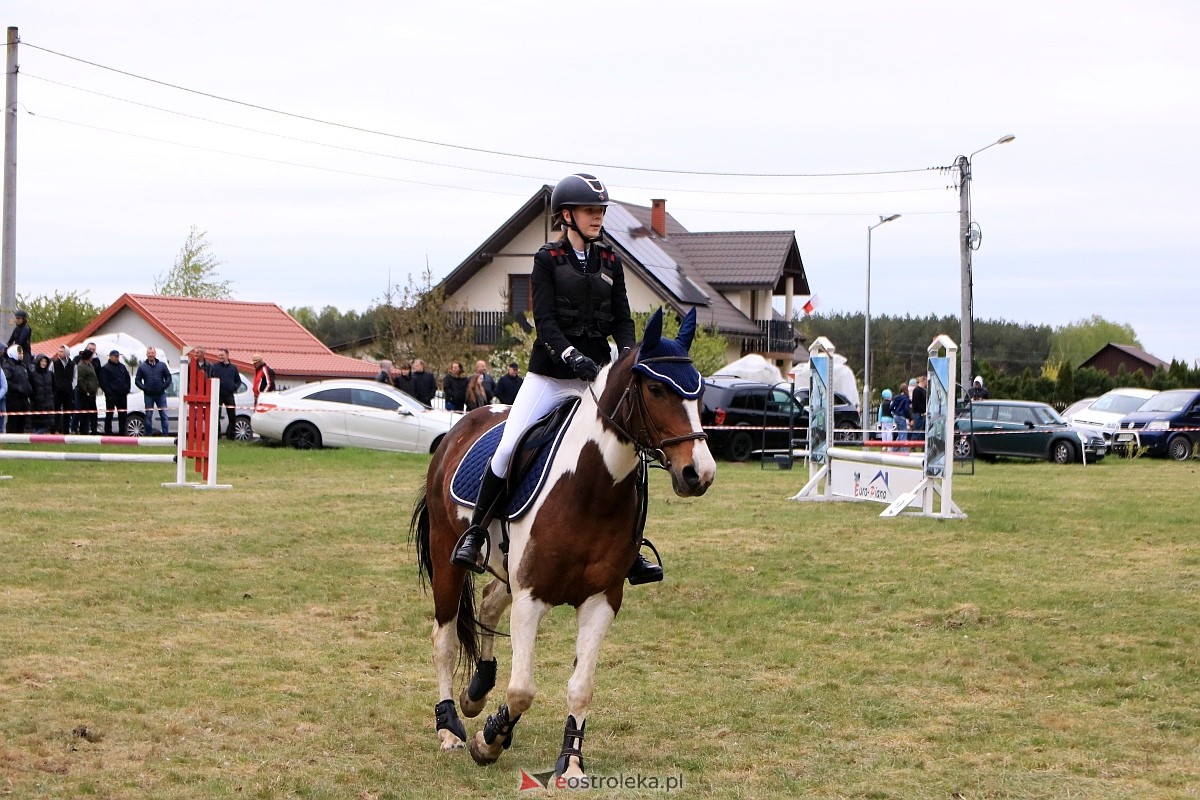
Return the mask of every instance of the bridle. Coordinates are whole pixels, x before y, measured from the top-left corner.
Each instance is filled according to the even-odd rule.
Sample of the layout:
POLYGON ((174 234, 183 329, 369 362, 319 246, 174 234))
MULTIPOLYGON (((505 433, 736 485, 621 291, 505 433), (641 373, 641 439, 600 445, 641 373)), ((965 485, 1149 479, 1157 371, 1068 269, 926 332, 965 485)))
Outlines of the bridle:
MULTIPOLYGON (((634 374, 618 399, 611 415, 604 410, 594 392, 593 384, 588 383, 588 390, 596 404, 598 413, 622 435, 632 443, 637 454, 646 464, 656 460, 663 469, 670 469, 670 462, 665 453, 666 448, 682 442, 694 440, 706 441, 708 437, 704 431, 694 431, 680 436, 663 437, 645 407, 645 402, 640 391, 636 391, 641 377, 634 374), (633 427, 636 418, 637 436, 628 431, 633 427), (618 422, 619 413, 622 421, 618 422)), ((685 356, 663 356, 641 359, 637 364, 666 363, 693 364, 692 358, 685 356)))

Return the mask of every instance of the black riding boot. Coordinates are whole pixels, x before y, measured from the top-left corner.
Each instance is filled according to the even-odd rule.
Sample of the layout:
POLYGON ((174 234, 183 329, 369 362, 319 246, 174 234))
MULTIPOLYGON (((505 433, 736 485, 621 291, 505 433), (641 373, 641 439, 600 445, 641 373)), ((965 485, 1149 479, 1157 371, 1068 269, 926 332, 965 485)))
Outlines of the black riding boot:
POLYGON ((488 542, 488 528, 494 511, 500 504, 505 495, 506 479, 495 475, 489 467, 485 469, 470 526, 459 539, 451 559, 452 564, 469 569, 477 574, 486 571, 480 557, 481 551, 488 542))
MULTIPOLYGON (((652 562, 639 552, 626 577, 631 585, 639 585, 647 583, 663 581, 664 571, 660 564, 652 562)), ((658 552, 650 545, 656 556, 658 552)))

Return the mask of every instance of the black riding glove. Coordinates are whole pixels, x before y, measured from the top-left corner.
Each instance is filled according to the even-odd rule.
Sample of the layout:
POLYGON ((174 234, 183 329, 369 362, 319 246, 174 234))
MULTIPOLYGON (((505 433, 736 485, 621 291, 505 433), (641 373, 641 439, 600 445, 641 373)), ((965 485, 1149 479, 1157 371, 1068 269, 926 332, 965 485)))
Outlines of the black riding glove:
POLYGON ((577 377, 583 381, 590 382, 596 378, 599 372, 599 368, 595 361, 575 349, 565 360, 567 364, 574 372, 577 377))

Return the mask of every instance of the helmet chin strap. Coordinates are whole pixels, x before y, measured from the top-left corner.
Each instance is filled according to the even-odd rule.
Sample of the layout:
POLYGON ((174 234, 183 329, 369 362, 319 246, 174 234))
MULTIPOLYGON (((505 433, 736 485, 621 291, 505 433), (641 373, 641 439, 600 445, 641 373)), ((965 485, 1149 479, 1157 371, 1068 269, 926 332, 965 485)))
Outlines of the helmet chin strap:
MULTIPOLYGON (((589 237, 583 233, 575 221, 573 209, 564 209, 571 211, 569 222, 566 223, 567 227, 575 231, 587 246, 599 240, 603 237, 604 229, 602 225, 599 234, 595 237, 589 237)), ((564 214, 564 219, 566 218, 564 214)))

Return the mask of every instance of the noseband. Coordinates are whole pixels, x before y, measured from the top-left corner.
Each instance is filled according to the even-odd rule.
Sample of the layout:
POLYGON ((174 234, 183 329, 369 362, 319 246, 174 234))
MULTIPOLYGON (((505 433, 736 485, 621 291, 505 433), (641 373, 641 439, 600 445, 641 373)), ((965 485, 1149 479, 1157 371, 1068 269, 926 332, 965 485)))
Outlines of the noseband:
MULTIPOLYGON (((707 434, 701 430, 674 437, 662 437, 647 410, 640 391, 635 391, 640 377, 632 374, 630 383, 624 389, 611 415, 602 408, 591 384, 589 390, 602 417, 627 439, 631 441, 638 455, 646 462, 656 461, 664 468, 670 468, 670 462, 665 453, 665 448, 689 440, 707 440, 707 434), (629 433, 636 415, 637 423, 637 435, 629 433), (624 424, 616 420, 619 414, 624 424)), ((693 360, 685 356, 664 356, 648 358, 636 363, 668 363, 693 364, 693 360)))

